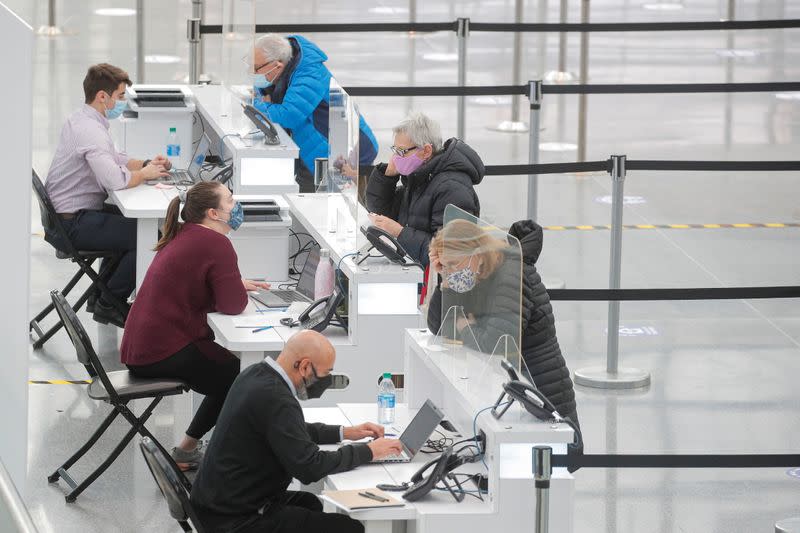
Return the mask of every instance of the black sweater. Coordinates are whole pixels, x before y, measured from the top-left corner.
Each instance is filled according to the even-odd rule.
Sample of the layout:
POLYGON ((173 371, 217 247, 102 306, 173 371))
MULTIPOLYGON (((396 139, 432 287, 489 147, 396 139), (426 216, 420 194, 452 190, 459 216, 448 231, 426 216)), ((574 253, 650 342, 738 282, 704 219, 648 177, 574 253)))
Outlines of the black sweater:
POLYGON ((367 206, 370 211, 393 219, 403 226, 397 240, 413 259, 427 266, 429 242, 444 223, 446 207, 451 204, 476 216, 480 216, 480 204, 474 187, 482 181, 485 170, 482 160, 474 150, 462 141, 452 138, 445 142, 442 150, 409 176, 385 176, 386 164, 378 164, 367 182, 366 194, 367 206))
POLYGON ((305 423, 301 406, 280 374, 266 363, 258 363, 247 368, 238 376, 229 391, 203 462, 198 472, 191 494, 191 499, 201 512, 232 516, 254 515, 265 504, 282 497, 293 477, 306 484, 317 481, 330 474, 349 470, 372 460, 372 452, 366 444, 344 445, 336 451, 321 451, 317 444, 331 444, 339 441, 340 426, 305 423))

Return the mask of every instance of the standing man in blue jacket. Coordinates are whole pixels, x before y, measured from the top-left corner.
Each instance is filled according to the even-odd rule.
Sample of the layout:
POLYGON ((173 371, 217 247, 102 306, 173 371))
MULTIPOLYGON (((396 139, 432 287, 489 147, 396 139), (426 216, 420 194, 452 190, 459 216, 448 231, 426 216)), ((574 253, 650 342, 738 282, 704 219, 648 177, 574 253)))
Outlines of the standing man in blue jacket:
MULTIPOLYGON (((266 34, 256 40, 254 49, 252 69, 254 92, 254 105, 272 120, 287 130, 300 150, 300 161, 296 163, 296 179, 300 187, 300 192, 314 192, 313 171, 315 158, 328 158, 329 86, 332 75, 324 64, 329 57, 313 43, 299 35, 282 36, 275 34, 266 34)), ((370 128, 361 116, 360 121, 359 156, 360 174, 368 176, 378 150, 378 143, 370 128)))

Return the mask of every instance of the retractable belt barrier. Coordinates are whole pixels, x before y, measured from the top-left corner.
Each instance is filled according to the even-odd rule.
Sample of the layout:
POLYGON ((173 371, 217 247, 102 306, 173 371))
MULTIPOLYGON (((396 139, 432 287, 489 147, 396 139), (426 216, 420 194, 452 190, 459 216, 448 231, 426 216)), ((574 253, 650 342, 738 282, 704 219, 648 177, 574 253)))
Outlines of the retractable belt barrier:
MULTIPOLYGON (((773 92, 785 92, 800 91, 800 82, 750 82, 746 83, 694 83, 670 84, 542 84, 542 94, 663 94, 773 92)), ((530 85, 476 86, 426 86, 404 87, 399 86, 389 87, 373 86, 347 87, 343 88, 352 96, 373 97, 451 96, 504 96, 529 95, 530 85)))
MULTIPOLYGON (((522 33, 571 32, 626 32, 671 31, 736 30, 756 30, 800 28, 800 19, 778 19, 774 20, 677 22, 592 23, 490 23, 470 22, 470 31, 485 32, 517 32, 522 33)), ((331 23, 309 24, 255 24, 256 33, 314 33, 387 32, 420 32, 457 31, 458 21, 450 22, 420 23, 331 23)), ((200 34, 223 34, 223 25, 200 25, 200 34)))
POLYGON ((548 289, 549 298, 554 301, 638 301, 701 300, 748 299, 767 299, 800 298, 800 286, 768 286, 762 287, 699 288, 634 289, 548 289))
POLYGON ((716 455, 710 454, 703 455, 689 454, 658 455, 590 454, 558 455, 553 454, 551 458, 552 467, 591 468, 773 468, 796 467, 800 466, 800 454, 779 454, 759 455, 737 454, 716 455))
MULTIPOLYGON (((657 160, 626 160, 626 170, 671 171, 787 171, 800 171, 800 161, 679 161, 657 160)), ((602 161, 539 164, 491 165, 485 167, 485 175, 519 175, 542 174, 564 174, 585 172, 612 171, 612 159, 602 161)))

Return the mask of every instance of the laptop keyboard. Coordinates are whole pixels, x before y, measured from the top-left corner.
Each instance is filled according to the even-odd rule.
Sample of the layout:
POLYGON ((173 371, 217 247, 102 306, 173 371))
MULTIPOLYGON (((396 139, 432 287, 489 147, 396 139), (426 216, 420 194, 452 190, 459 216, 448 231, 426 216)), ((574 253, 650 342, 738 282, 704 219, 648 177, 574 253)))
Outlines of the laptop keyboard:
POLYGON ((303 302, 308 301, 301 294, 295 291, 291 290, 269 290, 270 294, 287 302, 303 302))

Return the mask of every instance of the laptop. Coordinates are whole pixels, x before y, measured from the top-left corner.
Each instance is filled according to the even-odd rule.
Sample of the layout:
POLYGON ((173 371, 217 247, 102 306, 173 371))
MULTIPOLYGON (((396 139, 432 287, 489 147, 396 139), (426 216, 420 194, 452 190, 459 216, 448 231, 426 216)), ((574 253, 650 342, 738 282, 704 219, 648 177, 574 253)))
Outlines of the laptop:
POLYGON ((210 147, 210 141, 206 134, 203 134, 194 153, 190 164, 187 170, 175 170, 171 172, 173 178, 178 181, 197 183, 201 181, 200 174, 201 168, 204 163, 210 147))
POLYGON ((428 399, 403 432, 400 438, 403 448, 402 454, 371 461, 374 463, 395 463, 410 462, 425 444, 439 423, 443 420, 444 414, 428 399))
POLYGON ((305 302, 309 303, 314 301, 315 285, 315 276, 320 257, 318 247, 313 247, 309 253, 297 284, 296 289, 290 290, 276 290, 260 291, 252 297, 256 300, 268 308, 284 308, 289 306, 295 302, 305 302))
POLYGON ((203 134, 197 146, 190 164, 188 170, 170 170, 169 175, 156 179, 147 181, 146 184, 154 185, 157 183, 183 184, 194 184, 202 181, 200 175, 201 168, 204 163, 210 147, 210 141, 206 134, 203 134))

